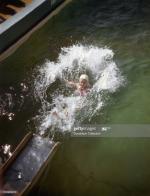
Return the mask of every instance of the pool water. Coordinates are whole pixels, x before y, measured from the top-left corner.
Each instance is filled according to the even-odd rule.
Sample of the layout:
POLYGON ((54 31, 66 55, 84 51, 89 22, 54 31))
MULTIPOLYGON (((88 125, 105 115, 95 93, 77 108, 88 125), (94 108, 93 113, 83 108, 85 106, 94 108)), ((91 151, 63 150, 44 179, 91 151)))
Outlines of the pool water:
MULTIPOLYGON (((100 1, 96 0, 76 0, 71 3, 57 15, 52 18, 46 25, 31 36, 29 40, 25 43, 11 56, 1 63, 0 68, 0 115, 1 143, 10 143, 15 146, 23 136, 26 133, 30 130, 37 132, 51 108, 48 104, 53 102, 53 95, 61 94, 63 93, 68 96, 60 80, 46 80, 51 74, 56 67, 62 65, 63 68, 59 68, 55 76, 64 74, 64 66, 71 66, 76 58, 79 63, 86 64, 92 77, 98 77, 99 69, 93 72, 95 63, 102 66, 97 62, 102 60, 100 55, 107 50, 106 54, 113 53, 110 59, 103 62, 105 66, 110 68, 108 73, 106 69, 102 69, 102 74, 110 75, 102 81, 100 77, 96 81, 100 90, 95 92, 99 95, 104 90, 103 99, 94 99, 92 103, 96 103, 92 112, 92 119, 90 111, 81 123, 96 125, 104 124, 149 125, 150 121, 150 93, 149 89, 150 83, 149 55, 150 51, 150 25, 149 21, 150 13, 150 6, 148 1, 144 0, 123 1, 115 0, 100 1), (118 71, 114 73, 114 64, 118 71), (64 48, 68 52, 63 52, 64 48), (100 105, 101 101, 103 106, 100 105)), ((144 136, 139 138, 106 138, 108 137, 89 138, 83 137, 64 139, 63 144, 45 173, 39 184, 39 189, 35 192, 39 194, 68 195, 141 195, 149 195, 149 178, 150 174, 149 167, 150 162, 149 153, 149 137, 144 136)), ((64 75, 70 79, 77 79, 79 73, 73 72, 73 76, 72 74, 64 75)), ((95 82, 93 78, 91 80, 92 84, 95 82)), ((77 119, 75 117, 70 120, 77 119)))

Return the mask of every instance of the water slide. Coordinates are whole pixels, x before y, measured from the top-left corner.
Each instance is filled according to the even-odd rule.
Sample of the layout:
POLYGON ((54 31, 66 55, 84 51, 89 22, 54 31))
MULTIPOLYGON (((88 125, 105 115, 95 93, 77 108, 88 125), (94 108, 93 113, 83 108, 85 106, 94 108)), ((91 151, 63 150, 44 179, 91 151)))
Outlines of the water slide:
POLYGON ((47 138, 44 138, 38 135, 34 135, 30 131, 23 139, 17 147, 13 154, 12 155, 4 164, 0 169, 0 176, 1 180, 0 187, 0 192, 4 195, 9 195, 7 194, 16 195, 23 195, 30 191, 30 190, 39 178, 46 168, 46 167, 56 151, 57 150, 60 143, 58 142, 54 142, 47 138))

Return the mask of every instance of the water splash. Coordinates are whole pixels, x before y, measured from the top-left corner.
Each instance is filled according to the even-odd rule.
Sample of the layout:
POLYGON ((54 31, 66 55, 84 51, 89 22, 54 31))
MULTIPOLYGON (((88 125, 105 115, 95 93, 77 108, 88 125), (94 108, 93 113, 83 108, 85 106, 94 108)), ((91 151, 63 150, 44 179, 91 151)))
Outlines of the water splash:
POLYGON ((106 91, 112 93, 116 91, 123 83, 124 79, 121 75, 119 69, 113 59, 114 54, 113 51, 107 48, 101 48, 93 46, 74 45, 66 48, 62 48, 61 53, 60 53, 56 62, 47 61, 44 65, 40 68, 38 77, 35 81, 35 97, 41 101, 41 109, 40 114, 37 118, 40 122, 37 127, 40 132, 44 133, 46 129, 56 127, 63 131, 67 130, 71 130, 71 128, 75 122, 80 122, 86 118, 90 120, 93 115, 100 111, 105 104, 102 94, 102 92, 106 91), (72 92, 68 90, 64 82, 64 79, 78 81, 80 74, 82 74, 85 73, 89 75, 90 81, 92 88, 89 94, 85 97, 75 97, 72 92), (57 90, 55 90, 49 95, 47 95, 47 90, 52 87, 53 85, 57 90), (62 86, 58 89, 57 88, 58 85, 54 83, 58 80, 61 81, 62 86), (51 97, 52 101, 50 104, 49 100, 49 96, 51 97), (79 114, 80 118, 75 118, 79 115, 76 114, 79 114), (65 107, 62 106, 65 104, 65 107))
POLYGON ((28 88, 26 84, 22 82, 23 83, 20 83, 18 88, 15 88, 11 86, 6 90, 8 91, 1 91, 0 98, 0 118, 3 117, 1 118, 5 117, 6 118, 10 121, 14 120, 15 117, 17 112, 19 112, 21 110, 24 103, 25 96, 26 96, 28 92, 28 88))

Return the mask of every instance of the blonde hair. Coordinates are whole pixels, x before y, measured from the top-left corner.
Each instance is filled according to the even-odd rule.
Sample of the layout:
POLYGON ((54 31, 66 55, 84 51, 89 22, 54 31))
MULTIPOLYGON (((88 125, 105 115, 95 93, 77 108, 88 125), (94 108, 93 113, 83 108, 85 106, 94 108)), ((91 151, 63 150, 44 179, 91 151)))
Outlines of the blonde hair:
POLYGON ((84 74, 82 74, 79 79, 79 83, 80 82, 83 80, 87 80, 85 81, 89 82, 89 78, 88 75, 84 74))

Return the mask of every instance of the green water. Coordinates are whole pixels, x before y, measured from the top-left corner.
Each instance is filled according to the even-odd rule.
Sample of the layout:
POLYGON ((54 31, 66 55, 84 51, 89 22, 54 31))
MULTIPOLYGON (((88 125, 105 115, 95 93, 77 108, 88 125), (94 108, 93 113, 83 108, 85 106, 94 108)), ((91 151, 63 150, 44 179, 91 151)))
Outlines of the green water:
MULTIPOLYGON (((112 94, 107 104, 99 114, 92 119, 92 123, 129 124, 150 124, 150 93, 149 89, 150 83, 150 61, 149 57, 150 51, 150 25, 149 21, 150 13, 149 1, 129 1, 109 0, 105 1, 91 0, 78 0, 73 2, 69 5, 56 16, 51 19, 43 28, 39 30, 11 56, 1 63, 0 68, 0 81, 1 99, 5 100, 8 92, 13 95, 12 106, 7 106, 8 102, 6 100, 6 110, 15 113, 15 117, 11 122, 3 115, 0 120, 0 142, 3 143, 7 142, 16 145, 26 132, 32 129, 34 132, 34 121, 30 124, 29 120, 37 114, 40 106, 35 100, 33 94, 33 90, 34 86, 33 81, 37 74, 37 68, 41 67, 46 59, 56 61, 62 47, 70 46, 79 43, 85 45, 92 45, 100 47, 109 47, 115 54, 114 59, 126 81, 125 85, 116 92, 112 94), (20 89, 20 82, 25 82, 30 90, 24 95, 20 89), (24 99, 22 105, 19 96, 23 94, 24 99), (10 91, 10 86, 14 87, 14 92, 10 91)), ((89 195, 104 196, 117 195, 121 196, 128 195, 135 195, 146 196, 150 195, 149 183, 150 171, 149 167, 150 163, 149 151, 150 143, 150 138, 81 138, 72 139, 64 141, 60 149, 42 178, 35 192, 39 195, 89 195)))
POLYGON ((36 192, 43 195, 91 195, 126 195, 149 195, 149 165, 150 159, 148 155, 149 153, 149 139, 106 139, 102 138, 98 140, 94 139, 72 140, 64 144, 58 152, 51 164, 40 181, 41 186, 36 192))

